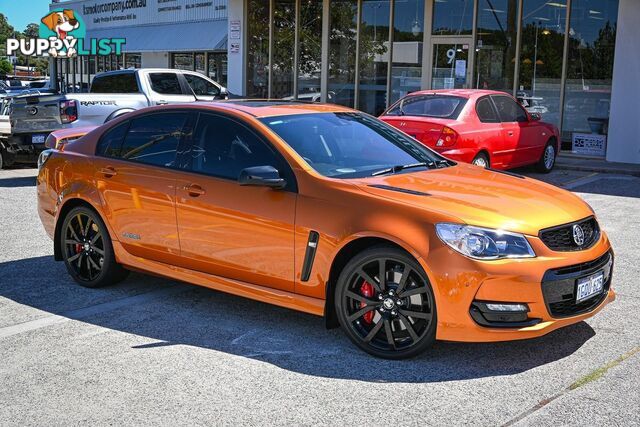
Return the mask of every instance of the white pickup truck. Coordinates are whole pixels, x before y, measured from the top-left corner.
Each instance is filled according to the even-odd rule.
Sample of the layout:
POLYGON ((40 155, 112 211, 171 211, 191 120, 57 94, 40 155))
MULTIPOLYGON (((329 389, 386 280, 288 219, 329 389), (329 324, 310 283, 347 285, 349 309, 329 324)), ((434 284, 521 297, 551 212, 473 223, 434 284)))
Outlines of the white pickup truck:
POLYGON ((16 162, 35 162, 44 145, 47 137, 53 130, 100 125, 118 116, 148 106, 225 99, 229 96, 226 88, 198 73, 189 71, 170 69, 130 69, 97 74, 93 79, 89 93, 76 93, 49 95, 27 95, 14 97, 10 109, 10 120, 12 133, 5 151, 5 164, 16 162))

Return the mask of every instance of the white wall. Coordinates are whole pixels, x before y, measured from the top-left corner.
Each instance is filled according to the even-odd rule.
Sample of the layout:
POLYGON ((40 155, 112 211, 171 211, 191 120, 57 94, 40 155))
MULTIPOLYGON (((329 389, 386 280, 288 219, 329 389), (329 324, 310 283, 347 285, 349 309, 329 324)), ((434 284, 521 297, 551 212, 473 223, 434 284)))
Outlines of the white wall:
POLYGON ((244 0, 228 0, 228 25, 230 26, 235 21, 239 21, 241 26, 240 39, 232 39, 232 34, 230 29, 228 33, 228 77, 227 88, 231 93, 244 96, 246 94, 245 85, 245 65, 244 61, 245 53, 245 37, 244 0), (239 52, 232 52, 232 45, 240 43, 240 48, 239 52))
POLYGON ((169 68, 169 54, 165 52, 142 52, 141 55, 141 67, 146 68, 169 68))
POLYGON ((640 163, 640 120, 638 115, 640 110, 640 0, 620 0, 619 7, 613 75, 607 154, 607 161, 631 163, 640 163))

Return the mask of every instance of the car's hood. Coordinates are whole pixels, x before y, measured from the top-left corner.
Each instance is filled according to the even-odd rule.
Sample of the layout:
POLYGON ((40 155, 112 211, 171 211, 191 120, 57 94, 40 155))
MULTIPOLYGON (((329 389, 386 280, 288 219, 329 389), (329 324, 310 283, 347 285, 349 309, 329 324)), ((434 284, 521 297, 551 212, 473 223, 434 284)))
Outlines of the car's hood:
POLYGON ((594 214, 588 205, 577 196, 565 190, 536 180, 483 169, 475 166, 460 164, 453 167, 419 172, 407 173, 355 180, 357 185, 366 192, 405 203, 419 206, 445 214, 469 224, 535 235, 542 229, 575 221, 594 214))

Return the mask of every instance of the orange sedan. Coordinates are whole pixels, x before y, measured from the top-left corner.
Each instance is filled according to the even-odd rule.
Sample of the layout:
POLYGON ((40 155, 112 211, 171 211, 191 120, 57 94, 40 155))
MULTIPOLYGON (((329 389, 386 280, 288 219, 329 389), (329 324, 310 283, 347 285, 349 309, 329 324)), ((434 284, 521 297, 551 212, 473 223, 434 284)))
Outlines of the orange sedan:
POLYGON ((611 287, 613 254, 607 235, 601 230, 590 206, 571 193, 531 179, 450 161, 389 125, 366 114, 338 106, 260 101, 237 101, 147 108, 122 116, 57 149, 42 152, 37 183, 39 215, 54 244, 55 260, 64 261, 71 277, 85 287, 110 285, 125 278, 129 269, 148 272, 325 317, 328 328, 340 325, 355 345, 378 357, 403 358, 419 354, 437 339, 457 341, 499 341, 532 338, 588 318, 616 297, 611 287))

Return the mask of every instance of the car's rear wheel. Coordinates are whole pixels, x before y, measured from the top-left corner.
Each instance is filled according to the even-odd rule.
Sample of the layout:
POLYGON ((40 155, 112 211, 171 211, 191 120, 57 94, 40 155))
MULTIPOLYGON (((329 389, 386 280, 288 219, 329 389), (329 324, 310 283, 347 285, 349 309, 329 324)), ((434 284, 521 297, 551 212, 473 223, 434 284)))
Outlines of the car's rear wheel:
POLYGON ((477 154, 475 158, 473 159, 472 164, 485 168, 490 168, 490 161, 486 153, 482 152, 478 154, 477 154))
POLYGON ((128 275, 128 271, 116 262, 111 240, 105 224, 97 213, 86 207, 76 207, 69 212, 64 219, 61 231, 59 244, 67 270, 74 280, 81 285, 90 288, 95 288, 118 283, 128 275))
POLYGON ((541 157, 537 163, 536 168, 539 172, 544 173, 550 173, 555 165, 556 155, 556 145, 554 140, 550 140, 545 147, 541 157))
POLYGON ((427 276, 419 264, 407 253, 397 248, 380 246, 362 252, 349 261, 343 270, 338 280, 335 292, 336 311, 342 328, 350 339, 359 347, 370 354, 378 357, 392 359, 402 359, 416 356, 432 345, 435 340, 437 319, 434 295, 427 276))

